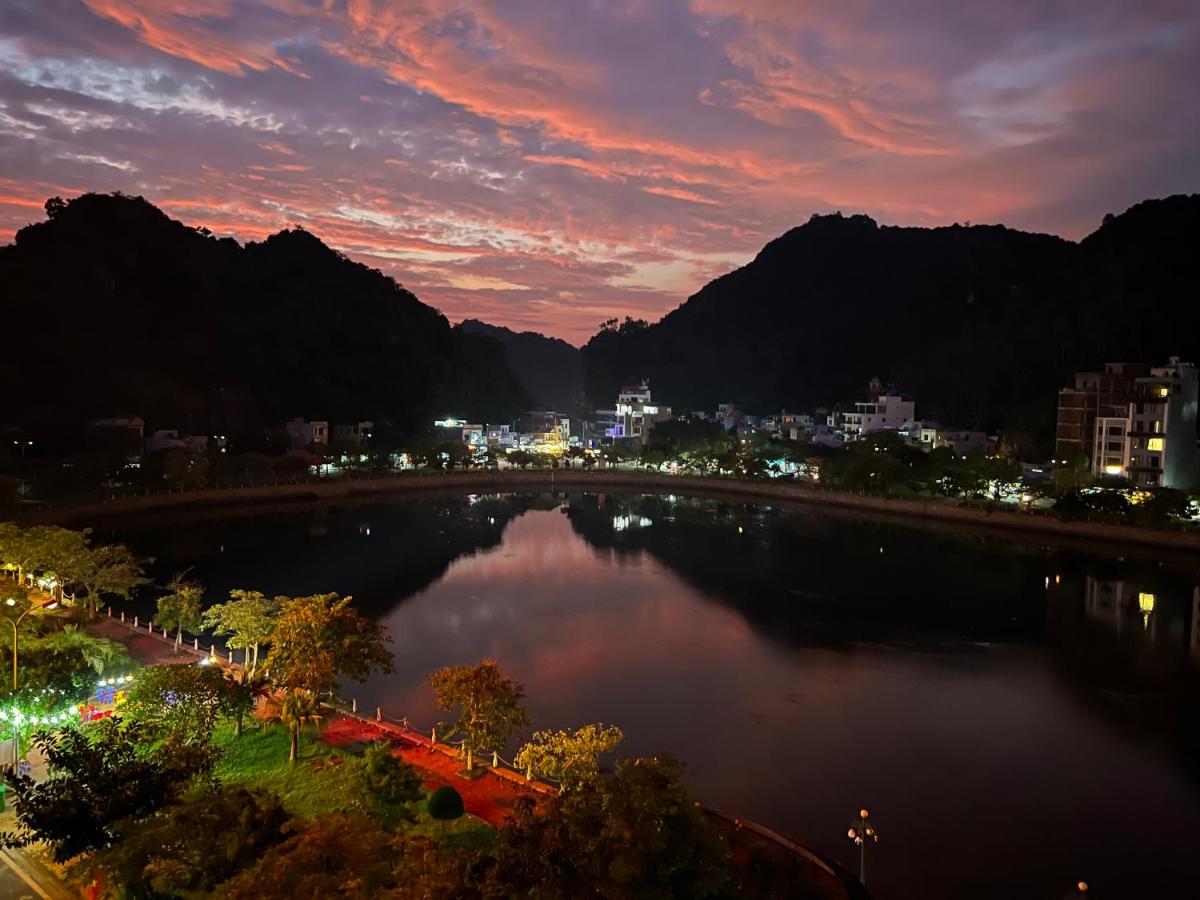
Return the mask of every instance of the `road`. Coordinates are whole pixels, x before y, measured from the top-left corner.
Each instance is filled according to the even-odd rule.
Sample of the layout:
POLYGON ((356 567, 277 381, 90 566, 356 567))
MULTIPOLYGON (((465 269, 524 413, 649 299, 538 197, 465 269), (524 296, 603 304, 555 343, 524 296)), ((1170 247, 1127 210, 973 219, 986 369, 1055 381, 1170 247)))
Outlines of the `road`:
POLYGON ((0 850, 0 900, 66 900, 75 896, 39 863, 18 850, 0 850))

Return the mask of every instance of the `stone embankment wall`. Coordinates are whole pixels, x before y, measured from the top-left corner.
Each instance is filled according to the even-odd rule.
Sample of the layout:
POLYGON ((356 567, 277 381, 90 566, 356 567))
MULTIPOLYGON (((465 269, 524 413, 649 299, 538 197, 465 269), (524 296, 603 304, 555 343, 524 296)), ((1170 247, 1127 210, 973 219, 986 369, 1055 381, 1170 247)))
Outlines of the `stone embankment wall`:
POLYGON ((1188 552, 1200 552, 1200 532, 1160 530, 1097 522, 1067 522, 1047 513, 983 509, 950 501, 897 499, 822 489, 803 483, 671 475, 619 470, 597 471, 540 469, 524 471, 470 471, 446 474, 408 473, 381 477, 215 489, 115 497, 104 502, 43 508, 32 515, 36 521, 78 524, 155 511, 220 509, 292 502, 330 501, 388 494, 448 493, 469 491, 632 490, 766 502, 785 501, 923 521, 957 523, 1045 535, 1188 552))

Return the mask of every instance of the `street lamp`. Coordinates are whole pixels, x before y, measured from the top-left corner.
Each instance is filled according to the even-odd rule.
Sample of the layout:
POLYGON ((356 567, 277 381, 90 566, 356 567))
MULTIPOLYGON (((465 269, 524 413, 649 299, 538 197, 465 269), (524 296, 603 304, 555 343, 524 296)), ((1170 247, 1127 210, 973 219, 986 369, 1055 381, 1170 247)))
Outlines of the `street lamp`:
MULTIPOLYGON (((13 659, 12 688, 15 693, 18 687, 18 630, 21 623, 27 615, 35 609, 41 609, 52 610, 58 606, 58 600, 50 599, 43 602, 31 605, 14 620, 6 613, 4 617, 8 620, 13 630, 13 646, 12 651, 13 659)), ((16 600, 11 597, 6 599, 5 606, 12 607, 16 606, 16 600)))
POLYGON ((859 810, 858 819, 852 821, 848 829, 847 836, 860 848, 860 881, 865 887, 865 853, 867 842, 878 842, 878 834, 869 820, 869 813, 867 809, 863 808, 859 810))

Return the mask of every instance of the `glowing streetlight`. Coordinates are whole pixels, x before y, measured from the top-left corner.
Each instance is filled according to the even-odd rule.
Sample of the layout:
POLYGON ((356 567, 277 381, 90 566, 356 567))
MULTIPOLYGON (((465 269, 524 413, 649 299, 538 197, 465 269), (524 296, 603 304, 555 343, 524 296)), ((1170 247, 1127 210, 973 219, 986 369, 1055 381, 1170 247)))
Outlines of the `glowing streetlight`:
MULTIPOLYGON (((12 656, 12 688, 15 693, 18 687, 18 631, 21 623, 27 615, 35 609, 52 610, 58 606, 58 600, 51 599, 41 603, 32 605, 19 615, 15 620, 7 615, 4 616, 12 627, 13 633, 12 656)), ((10 597, 5 600, 6 606, 11 607, 16 605, 15 599, 10 597)))
POLYGON ((869 819, 869 811, 863 807, 858 814, 858 819, 852 821, 849 826, 847 836, 860 848, 860 881, 865 887, 865 854, 867 842, 878 842, 878 834, 869 819))

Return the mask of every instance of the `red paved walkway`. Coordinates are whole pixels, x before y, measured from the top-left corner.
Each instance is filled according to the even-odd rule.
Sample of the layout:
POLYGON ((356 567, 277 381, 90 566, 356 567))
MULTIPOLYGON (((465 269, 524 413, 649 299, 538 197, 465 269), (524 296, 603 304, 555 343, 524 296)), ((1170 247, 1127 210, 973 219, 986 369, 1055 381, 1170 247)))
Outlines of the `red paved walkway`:
POLYGON ((394 753, 417 769, 425 786, 431 789, 445 785, 453 786, 461 794, 467 812, 494 826, 499 826, 511 815, 514 803, 520 796, 543 796, 533 789, 495 774, 490 769, 480 778, 468 779, 458 774, 463 768, 462 762, 428 746, 428 738, 423 745, 415 734, 409 739, 395 726, 381 727, 353 717, 342 716, 334 719, 323 729, 319 738, 331 746, 340 747, 355 743, 385 739, 393 743, 394 753))
POLYGON ((200 657, 188 649, 175 654, 173 642, 156 635, 148 634, 145 630, 135 631, 114 619, 102 618, 89 623, 86 627, 87 631, 94 635, 107 638, 124 645, 132 658, 142 665, 177 664, 194 664, 200 657))

